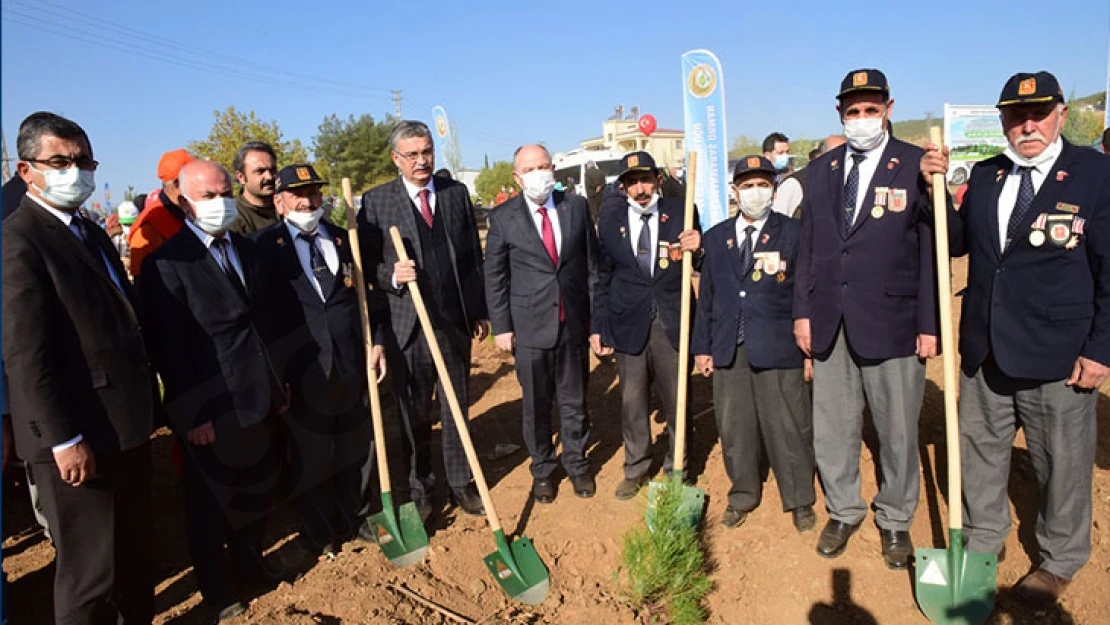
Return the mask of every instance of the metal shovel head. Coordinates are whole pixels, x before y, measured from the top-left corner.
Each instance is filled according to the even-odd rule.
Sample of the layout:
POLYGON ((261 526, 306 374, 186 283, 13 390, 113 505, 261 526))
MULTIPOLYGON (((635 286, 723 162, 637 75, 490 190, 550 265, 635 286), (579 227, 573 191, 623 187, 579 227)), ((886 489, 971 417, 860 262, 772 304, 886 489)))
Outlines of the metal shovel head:
POLYGON ((682 483, 682 476, 678 475, 662 480, 654 480, 648 484, 648 502, 645 516, 647 526, 650 530, 654 531, 659 499, 662 492, 671 485, 671 481, 677 481, 680 489, 680 499, 676 513, 679 518, 692 528, 699 527, 704 514, 706 491, 700 488, 682 483))
POLYGON ((415 504, 411 502, 401 505, 395 515, 391 501, 388 507, 383 507, 383 511, 369 517, 372 529, 384 556, 397 566, 408 566, 422 561, 427 553, 429 541, 415 504))
POLYGON ((547 597, 550 584, 548 571, 529 538, 521 537, 509 544, 506 540, 502 531, 498 530, 495 534, 498 549, 484 557, 485 564, 489 571, 502 589, 507 595, 524 604, 535 605, 539 604, 547 597))
POLYGON ((961 532, 956 529, 947 549, 916 549, 915 578, 915 587, 918 604, 930 622, 957 625, 979 625, 986 622, 994 607, 997 584, 997 555, 965 551, 963 547, 961 532))

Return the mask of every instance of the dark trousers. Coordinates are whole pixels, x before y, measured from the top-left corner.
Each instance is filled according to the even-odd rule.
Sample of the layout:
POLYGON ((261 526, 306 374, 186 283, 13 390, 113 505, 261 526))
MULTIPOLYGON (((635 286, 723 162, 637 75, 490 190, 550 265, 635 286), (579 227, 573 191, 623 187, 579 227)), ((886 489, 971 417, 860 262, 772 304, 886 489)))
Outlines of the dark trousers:
MULTIPOLYGON (((653 385, 662 399, 661 411, 666 418, 667 448, 663 469, 665 473, 673 469, 675 415, 677 408, 678 352, 671 344, 661 323, 657 317, 652 322, 647 344, 639 354, 616 353, 622 405, 622 431, 625 453, 624 474, 627 479, 638 479, 648 474, 651 463, 651 434, 650 403, 653 385)), ((687 445, 684 461, 688 458, 689 445, 687 445)), ((690 430, 690 419, 687 423, 687 435, 690 430)))
POLYGON ((369 463, 372 428, 368 410, 362 399, 361 389, 364 385, 357 382, 345 382, 334 371, 332 376, 316 385, 292 389, 292 405, 282 416, 291 447, 295 502, 302 525, 302 533, 315 548, 350 538, 357 532, 361 509, 365 506, 364 492, 369 493, 373 464, 369 463), (365 469, 367 474, 365 483, 362 476, 365 469))
POLYGON ((237 599, 236 581, 251 582, 264 573, 262 554, 265 519, 273 504, 278 476, 275 429, 268 420, 243 428, 224 419, 216 421, 216 439, 212 444, 199 446, 183 441, 185 464, 186 527, 190 553, 199 588, 205 600, 218 609, 237 599), (231 567, 225 562, 224 544, 231 567))
MULTIPOLYGON (((446 395, 422 329, 418 329, 403 350, 391 336, 386 348, 389 370, 400 409, 404 434, 402 440, 407 464, 409 489, 413 500, 430 495, 436 490, 436 479, 431 460, 431 446, 432 430, 436 418, 429 414, 433 390, 437 392, 442 433, 441 444, 447 483, 453 489, 466 487, 471 479, 471 474, 446 395)), ((444 322, 436 327, 436 336, 464 417, 468 420, 468 399, 467 384, 471 352, 471 338, 465 331, 444 322)))
POLYGON ((560 327, 556 345, 551 349, 538 349, 518 346, 515 351, 515 364, 518 380, 523 390, 523 435, 532 460, 530 469, 534 478, 548 478, 556 468, 556 454, 552 439, 551 412, 553 402, 557 404, 560 422, 560 436, 563 448, 562 461, 566 473, 571 476, 586 475, 590 470, 585 454, 589 439, 590 425, 586 405, 589 360, 586 341, 570 341, 564 322, 560 327))
POLYGON ((54 463, 32 463, 31 468, 40 490, 40 499, 51 530, 56 552, 54 590, 55 621, 58 625, 121 624, 150 624, 153 618, 154 579, 151 571, 149 538, 151 525, 150 476, 150 444, 146 443, 132 450, 95 456, 97 476, 77 488, 63 482, 54 463))
POLYGON ((744 345, 739 345, 732 366, 716 369, 712 376, 715 411, 726 471, 732 483, 728 496, 729 505, 741 512, 753 511, 761 502, 762 486, 759 462, 762 443, 778 483, 784 511, 815 504, 813 430, 811 407, 802 369, 757 369, 750 366, 744 345))

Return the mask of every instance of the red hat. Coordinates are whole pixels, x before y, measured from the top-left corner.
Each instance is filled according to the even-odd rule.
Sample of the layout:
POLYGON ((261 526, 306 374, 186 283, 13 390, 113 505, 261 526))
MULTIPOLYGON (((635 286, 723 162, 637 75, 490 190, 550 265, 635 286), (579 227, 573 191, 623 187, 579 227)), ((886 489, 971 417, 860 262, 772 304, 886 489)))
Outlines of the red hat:
POLYGON ((176 149, 164 153, 160 159, 157 170, 158 178, 164 182, 168 182, 177 178, 182 167, 187 164, 195 160, 185 149, 176 149))

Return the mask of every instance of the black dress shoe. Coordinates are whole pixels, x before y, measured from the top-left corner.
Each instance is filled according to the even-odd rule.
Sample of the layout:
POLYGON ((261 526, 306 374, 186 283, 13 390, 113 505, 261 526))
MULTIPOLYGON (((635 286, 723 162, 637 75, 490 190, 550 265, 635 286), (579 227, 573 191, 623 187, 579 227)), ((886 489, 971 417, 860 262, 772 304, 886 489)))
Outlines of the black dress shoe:
POLYGON ((643 476, 636 478, 625 478, 617 487, 614 494, 617 500, 628 500, 636 496, 640 490, 649 480, 649 476, 643 476))
POLYGON ((534 478, 532 489, 533 496, 538 503, 548 504, 554 501, 557 493, 555 480, 549 477, 547 478, 534 478))
POLYGON ((720 522, 721 525, 730 528, 734 528, 738 527, 744 523, 747 517, 747 512, 742 512, 730 505, 726 509, 720 522))
POLYGON ((236 601, 227 605, 219 610, 217 616, 217 621, 221 622, 232 619, 241 615, 246 612, 247 607, 242 601, 236 601))
POLYGON ((860 524, 849 524, 830 519, 821 532, 816 550, 819 555, 826 558, 835 558, 842 554, 846 547, 851 536, 859 528, 860 524))
POLYGON ((569 480, 573 487, 575 493, 578 497, 585 498, 590 498, 594 496, 596 492, 596 485, 594 477, 586 474, 575 476, 570 476, 569 480))
POLYGON ((912 541, 908 531, 885 530, 880 528, 880 533, 883 559, 887 567, 892 570, 904 570, 908 568, 914 552, 912 541))
POLYGON ((478 516, 484 516, 486 512, 483 504, 474 484, 471 484, 463 488, 452 489, 452 494, 455 501, 462 510, 469 515, 478 516))
POLYGON ((798 533, 805 533, 811 531, 815 528, 816 520, 816 515, 812 506, 802 506, 791 510, 794 527, 798 533))

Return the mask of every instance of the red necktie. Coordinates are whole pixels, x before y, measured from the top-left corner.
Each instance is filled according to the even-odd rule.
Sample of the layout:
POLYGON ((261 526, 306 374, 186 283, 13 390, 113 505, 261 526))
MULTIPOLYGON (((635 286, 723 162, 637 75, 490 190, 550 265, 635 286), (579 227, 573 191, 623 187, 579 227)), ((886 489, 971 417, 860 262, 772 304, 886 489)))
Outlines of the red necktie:
MULTIPOLYGON (((544 246, 553 264, 558 267, 558 254, 552 225, 546 208, 541 207, 537 210, 540 213, 542 222, 541 229, 542 237, 544 246)), ((560 322, 565 321, 565 312, 563 308, 563 301, 560 293, 559 300, 559 306, 560 322)))
POLYGON ((420 202, 421 213, 428 227, 432 229, 434 220, 429 201, 429 190, 425 188, 419 191, 418 195, 420 202))

